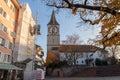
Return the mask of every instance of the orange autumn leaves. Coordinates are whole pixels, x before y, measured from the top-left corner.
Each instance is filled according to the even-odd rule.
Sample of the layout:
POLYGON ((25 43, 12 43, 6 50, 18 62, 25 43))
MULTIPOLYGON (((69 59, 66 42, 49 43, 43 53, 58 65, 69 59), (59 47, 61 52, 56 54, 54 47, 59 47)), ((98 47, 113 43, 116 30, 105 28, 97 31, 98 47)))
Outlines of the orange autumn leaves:
POLYGON ((46 61, 46 65, 50 65, 48 64, 59 62, 59 58, 58 57, 55 53, 51 51, 51 53, 50 51, 47 55, 46 61))

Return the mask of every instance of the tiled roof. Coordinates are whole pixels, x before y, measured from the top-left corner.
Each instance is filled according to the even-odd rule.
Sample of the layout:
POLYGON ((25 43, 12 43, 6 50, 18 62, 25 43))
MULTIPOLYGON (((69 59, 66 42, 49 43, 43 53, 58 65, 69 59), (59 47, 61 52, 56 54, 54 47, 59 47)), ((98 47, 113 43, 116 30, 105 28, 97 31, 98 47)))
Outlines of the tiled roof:
POLYGON ((89 45, 60 45, 58 49, 59 49, 59 52, 94 52, 98 50, 99 50, 103 52, 106 51, 101 48, 95 46, 89 45))

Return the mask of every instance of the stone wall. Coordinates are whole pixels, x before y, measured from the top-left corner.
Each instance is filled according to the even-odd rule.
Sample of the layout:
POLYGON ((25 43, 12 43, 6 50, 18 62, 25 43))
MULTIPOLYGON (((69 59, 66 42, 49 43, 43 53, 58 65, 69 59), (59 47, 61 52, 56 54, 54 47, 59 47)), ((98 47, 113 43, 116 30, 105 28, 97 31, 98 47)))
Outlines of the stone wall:
POLYGON ((98 67, 86 67, 80 71, 75 72, 70 76, 73 77, 96 77, 99 76, 97 77, 111 76, 120 76, 120 67, 118 66, 100 66, 98 67))

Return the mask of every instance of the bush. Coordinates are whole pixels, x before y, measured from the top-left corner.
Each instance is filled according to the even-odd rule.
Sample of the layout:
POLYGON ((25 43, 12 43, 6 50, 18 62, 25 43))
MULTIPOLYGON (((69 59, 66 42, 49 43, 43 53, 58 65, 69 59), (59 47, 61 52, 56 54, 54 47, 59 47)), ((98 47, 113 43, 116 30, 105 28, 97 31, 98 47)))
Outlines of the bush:
POLYGON ((104 60, 102 61, 102 65, 106 65, 104 66, 108 65, 107 61, 105 60, 104 60))
POLYGON ((101 65, 101 60, 97 58, 95 61, 96 66, 101 66, 102 64, 101 65))
POLYGON ((103 66, 108 65, 107 61, 105 60, 101 60, 97 58, 95 61, 95 64, 98 66, 103 66))
POLYGON ((66 60, 62 61, 60 61, 59 65, 61 66, 68 65, 66 60))
POLYGON ((110 58, 111 65, 113 65, 117 64, 117 59, 116 61, 115 57, 110 57, 109 60, 110 58))

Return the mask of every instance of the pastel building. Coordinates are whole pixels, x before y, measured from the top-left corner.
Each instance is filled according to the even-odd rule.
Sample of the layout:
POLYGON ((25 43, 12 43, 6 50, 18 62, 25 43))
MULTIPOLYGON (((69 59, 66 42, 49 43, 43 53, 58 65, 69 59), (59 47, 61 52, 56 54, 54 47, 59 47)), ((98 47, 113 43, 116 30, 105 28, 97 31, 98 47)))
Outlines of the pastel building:
POLYGON ((22 7, 19 12, 19 17, 18 22, 19 20, 17 31, 16 33, 15 46, 13 53, 13 61, 15 65, 21 67, 23 70, 24 75, 23 76, 19 76, 21 79, 21 77, 25 79, 23 80, 31 80, 32 78, 32 72, 34 69, 33 61, 35 54, 35 35, 33 35, 31 31, 35 29, 32 28, 35 26, 35 21, 33 17, 32 12, 28 4, 27 3, 23 3, 22 5, 21 3, 22 7))
POLYGON ((21 8, 19 13, 19 17, 18 21, 19 21, 17 30, 16 34, 15 45, 14 52, 13 61, 15 62, 19 62, 24 60, 28 58, 33 58, 34 51, 35 47, 34 49, 35 44, 34 46, 35 42, 35 35, 31 35, 30 30, 30 28, 33 28, 35 24, 35 21, 32 15, 31 9, 30 8, 28 4, 27 3, 23 3, 25 4, 22 4, 22 8, 21 8))
POLYGON ((21 7, 17 0, 0 0, 0 62, 11 62, 13 49, 14 47, 14 43, 16 36, 16 31, 18 27, 18 21, 19 11, 21 7))
POLYGON ((20 79, 21 77, 25 80, 33 80, 34 76, 33 77, 35 69, 35 68, 39 67, 39 69, 41 65, 43 61, 42 61, 43 59, 42 58, 43 54, 41 52, 42 50, 41 46, 37 45, 36 44, 37 35, 41 34, 40 25, 36 24, 35 20, 32 14, 32 12, 28 4, 29 3, 23 3, 19 13, 19 17, 18 22, 19 20, 17 31, 16 33, 15 46, 13 53, 13 61, 15 65, 22 68, 23 70, 24 75, 22 76, 19 75, 20 79), (41 48, 40 50, 37 48, 35 47, 37 47, 41 48), (38 54, 36 51, 36 48, 38 50, 38 54), (38 64, 40 65, 37 65, 38 64))
MULTIPOLYGON (((12 72, 9 70, 14 70, 19 69, 10 63, 12 63, 12 58, 14 46, 14 44, 16 36, 16 32, 18 27, 18 23, 19 11, 21 7, 21 6, 18 1, 19 0, 0 0, 0 67, 1 65, 0 69, 1 73, 0 75, 0 80, 1 80, 1 79, 6 80, 6 79, 8 76, 9 75, 5 75, 9 72, 12 72), (3 76, 2 78, 1 76, 2 74, 3 76)), ((14 80, 13 78, 12 80, 14 80)))

